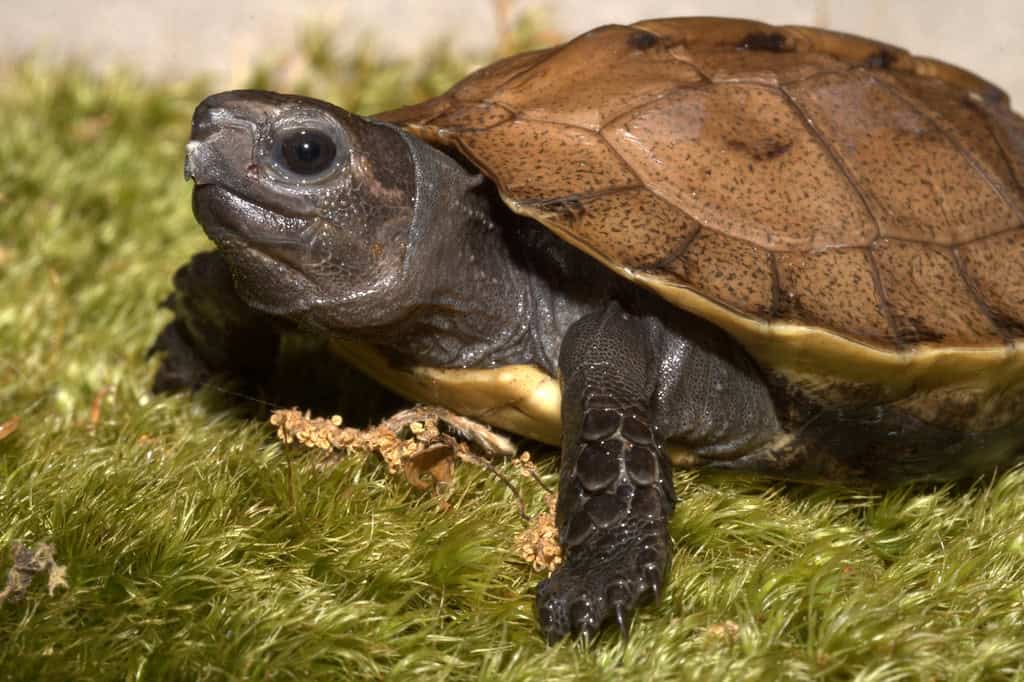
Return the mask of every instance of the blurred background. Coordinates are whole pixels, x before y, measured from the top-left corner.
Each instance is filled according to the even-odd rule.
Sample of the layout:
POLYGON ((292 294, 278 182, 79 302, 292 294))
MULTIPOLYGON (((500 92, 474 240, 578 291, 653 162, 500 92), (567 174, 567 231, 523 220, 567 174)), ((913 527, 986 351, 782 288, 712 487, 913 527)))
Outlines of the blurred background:
POLYGON ((168 79, 207 73, 218 87, 240 85, 251 72, 253 65, 281 59, 305 31, 331 36, 331 49, 344 53, 371 45, 377 54, 392 57, 414 56, 442 44, 458 53, 502 51, 502 43, 524 21, 543 28, 548 43, 602 24, 663 16, 708 15, 739 16, 772 22, 814 25, 866 35, 972 69, 1009 91, 1018 104, 1024 100, 1024 11, 1020 0, 845 1, 835 0, 721 0, 717 1, 617 0, 434 0, 430 2, 317 0, 160 0, 143 3, 127 0, 87 3, 74 0, 4 0, 0 28, 0 63, 29 54, 57 60, 78 59, 99 68, 128 65, 152 77, 168 79))

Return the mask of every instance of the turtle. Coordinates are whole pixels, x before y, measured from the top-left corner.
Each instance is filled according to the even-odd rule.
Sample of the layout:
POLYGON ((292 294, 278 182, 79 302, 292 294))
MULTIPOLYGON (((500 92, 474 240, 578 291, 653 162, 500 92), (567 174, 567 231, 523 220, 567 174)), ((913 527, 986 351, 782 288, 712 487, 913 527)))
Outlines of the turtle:
POLYGON ((175 391, 217 374, 261 375, 289 335, 320 339, 341 359, 408 399, 439 405, 562 450, 556 518, 564 561, 535 591, 538 628, 550 643, 571 635, 589 638, 617 623, 625 637, 637 608, 662 596, 672 552, 668 523, 677 504, 672 466, 743 472, 781 479, 873 486, 964 478, 1013 465, 1024 448, 1024 126, 1001 89, 963 69, 873 40, 821 29, 717 18, 678 18, 599 27, 555 47, 518 54, 479 69, 436 98, 366 118, 314 98, 237 89, 208 96, 195 110, 184 164, 196 218, 215 245, 178 270, 169 304, 175 314, 153 347, 164 354, 154 388, 175 391))

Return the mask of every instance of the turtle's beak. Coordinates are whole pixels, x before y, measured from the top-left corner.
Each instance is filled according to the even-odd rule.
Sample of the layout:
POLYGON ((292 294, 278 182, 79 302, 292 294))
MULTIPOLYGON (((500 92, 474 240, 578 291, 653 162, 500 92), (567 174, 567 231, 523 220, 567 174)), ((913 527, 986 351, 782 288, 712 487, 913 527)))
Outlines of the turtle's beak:
POLYGON ((216 144, 219 133, 215 133, 202 140, 193 139, 188 142, 185 149, 184 176, 186 181, 191 180, 198 186, 222 181, 225 169, 232 160, 226 159, 226 152, 231 155, 245 158, 233 159, 234 163, 247 162, 251 156, 250 152, 216 144))

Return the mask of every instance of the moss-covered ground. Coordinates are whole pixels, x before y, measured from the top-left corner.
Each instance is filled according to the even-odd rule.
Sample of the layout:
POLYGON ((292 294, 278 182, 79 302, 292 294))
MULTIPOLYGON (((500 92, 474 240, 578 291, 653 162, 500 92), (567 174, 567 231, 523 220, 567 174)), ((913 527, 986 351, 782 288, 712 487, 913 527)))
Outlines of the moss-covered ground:
MULTIPOLYGON (((208 244, 193 220, 180 166, 192 108, 209 89, 201 83, 149 85, 128 74, 97 77, 78 69, 29 63, 5 69, 0 76, 0 425, 0 534, 0 570, 7 571, 13 541, 51 542, 70 584, 50 597, 40 576, 25 598, 0 605, 0 679, 65 680, 110 679, 718 679, 999 680, 1024 676, 1024 471, 945 488, 914 487, 873 494, 679 473, 680 503, 671 531, 678 546, 664 602, 638 616, 628 646, 610 633, 589 649, 571 642, 547 648, 536 634, 531 590, 538 578, 511 553, 511 538, 521 527, 512 495, 485 471, 459 466, 448 511, 373 460, 352 458, 326 474, 301 465, 301 454, 284 449, 268 426, 213 395, 155 397, 147 391, 155 365, 145 352, 169 314, 156 311, 177 265, 208 244)), ((422 98, 447 86, 471 65, 439 51, 413 63, 386 62, 371 53, 338 62, 322 40, 312 39, 294 62, 257 70, 253 83, 305 90, 366 113, 422 98)), ((549 484, 556 479, 556 462, 540 467, 549 484)))

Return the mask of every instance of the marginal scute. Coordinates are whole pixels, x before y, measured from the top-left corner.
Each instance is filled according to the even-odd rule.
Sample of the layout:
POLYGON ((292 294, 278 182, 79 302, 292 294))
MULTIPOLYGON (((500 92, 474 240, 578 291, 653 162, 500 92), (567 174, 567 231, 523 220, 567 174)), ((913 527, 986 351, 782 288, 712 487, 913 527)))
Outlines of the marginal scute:
POLYGON ((1009 97, 1002 89, 970 72, 940 60, 926 57, 914 57, 913 73, 924 78, 938 79, 956 86, 968 92, 974 93, 988 103, 1001 106, 1008 109, 1009 103, 1009 97))
POLYGON ((645 51, 651 49, 659 44, 659 36, 650 32, 642 30, 633 30, 627 38, 627 44, 632 48, 636 50, 645 51))
POLYGON ((809 27, 788 26, 786 29, 801 36, 807 52, 823 53, 833 56, 853 65, 862 65, 873 66, 883 59, 887 68, 914 70, 916 58, 912 56, 904 49, 878 41, 858 36, 809 27))
POLYGON ((940 343, 959 346, 979 345, 998 346, 1003 340, 997 327, 985 313, 958 271, 952 250, 925 244, 886 239, 878 241, 872 249, 887 303, 901 340, 908 345, 925 342, 940 343))
POLYGON ((441 139, 436 130, 427 125, 443 114, 458 115, 456 111, 467 103, 473 104, 485 99, 502 83, 518 74, 528 71, 558 48, 524 52, 499 61, 473 72, 446 93, 423 102, 376 114, 372 118, 380 121, 407 125, 419 135, 433 143, 439 143, 441 139))
POLYGON ((848 330, 859 337, 887 344, 894 343, 893 334, 883 308, 882 293, 876 285, 872 262, 864 248, 835 249, 806 253, 781 253, 776 255, 776 264, 779 277, 779 296, 777 316, 786 319, 795 319, 809 325, 848 330))
POLYGON ((890 69, 900 63, 901 59, 908 56, 904 54, 902 55, 883 48, 869 56, 865 62, 866 67, 876 69, 890 69))
POLYGON ((964 245, 959 251, 964 270, 975 291, 987 307, 990 315, 1007 334, 1016 337, 1024 337, 1024 277, 1018 276, 1024 262, 1024 227, 1007 232, 964 245), (1012 277, 1007 273, 1019 273, 1012 277))
POLYGON ((744 241, 708 230, 703 230, 694 239, 681 257, 663 266, 672 276, 711 298, 737 310, 760 317, 767 317, 773 305, 773 278, 770 254, 764 249, 744 241))

